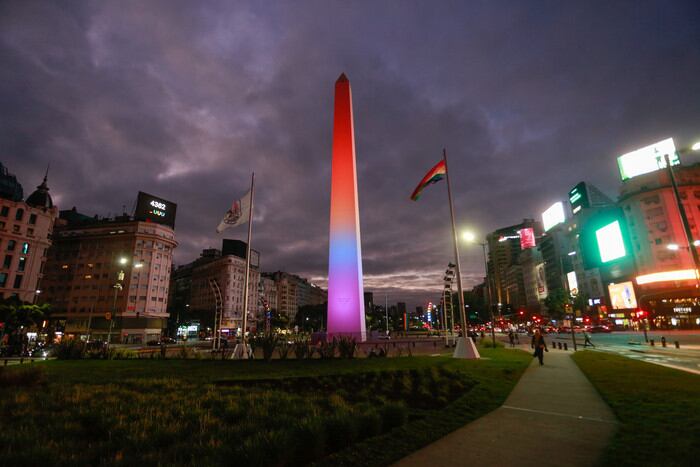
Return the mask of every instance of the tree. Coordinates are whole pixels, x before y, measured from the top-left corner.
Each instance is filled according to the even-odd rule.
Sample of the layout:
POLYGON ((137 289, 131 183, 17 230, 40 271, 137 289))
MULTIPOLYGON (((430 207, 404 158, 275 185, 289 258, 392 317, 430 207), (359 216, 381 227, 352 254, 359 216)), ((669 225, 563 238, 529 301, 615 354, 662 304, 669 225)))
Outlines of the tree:
POLYGON ((547 308, 550 318, 559 320, 563 318, 566 313, 566 307, 571 304, 571 300, 569 292, 562 288, 549 291, 548 296, 544 299, 544 303, 547 308))
POLYGON ((327 307, 327 303, 317 305, 306 305, 299 307, 294 321, 294 325, 299 326, 299 329, 309 332, 312 330, 319 330, 323 328, 326 321, 327 307))

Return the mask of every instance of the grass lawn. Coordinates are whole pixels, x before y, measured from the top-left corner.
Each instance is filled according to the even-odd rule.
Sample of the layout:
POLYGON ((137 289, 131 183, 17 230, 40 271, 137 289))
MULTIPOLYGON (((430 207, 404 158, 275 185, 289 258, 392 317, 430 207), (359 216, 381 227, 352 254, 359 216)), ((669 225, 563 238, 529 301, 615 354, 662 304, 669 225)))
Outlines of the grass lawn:
POLYGON ((700 464, 696 457, 698 444, 700 440, 700 375, 685 372, 601 352, 584 351, 576 353, 573 358, 613 410, 622 424, 603 457, 601 464, 607 466, 695 466, 700 464))
POLYGON ((22 372, 33 371, 29 366, 3 369, 0 375, 0 462, 9 465, 141 465, 304 465, 315 462, 328 465, 386 465, 497 407, 505 399, 531 359, 527 353, 499 348, 482 350, 482 361, 462 361, 444 357, 407 357, 390 359, 250 361, 161 360, 112 360, 53 361, 32 365, 40 374, 17 376, 22 372))

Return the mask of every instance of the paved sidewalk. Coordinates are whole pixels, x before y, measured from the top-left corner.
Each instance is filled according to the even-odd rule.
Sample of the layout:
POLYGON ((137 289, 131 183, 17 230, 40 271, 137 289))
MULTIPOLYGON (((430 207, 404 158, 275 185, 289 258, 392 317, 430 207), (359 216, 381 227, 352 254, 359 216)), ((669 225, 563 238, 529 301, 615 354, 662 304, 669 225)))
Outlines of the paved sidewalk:
POLYGON ((590 466, 594 464, 616 430, 617 423, 613 413, 566 352, 553 350, 545 354, 545 365, 541 367, 535 358, 504 404, 499 408, 399 461, 394 465, 403 467, 420 466, 537 466, 590 466))

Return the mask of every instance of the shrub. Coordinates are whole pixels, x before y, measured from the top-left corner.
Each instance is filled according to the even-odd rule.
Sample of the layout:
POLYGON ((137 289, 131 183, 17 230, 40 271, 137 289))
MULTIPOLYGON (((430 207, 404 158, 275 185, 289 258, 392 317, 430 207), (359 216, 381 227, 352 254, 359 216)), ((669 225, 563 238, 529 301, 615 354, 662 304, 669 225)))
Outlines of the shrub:
POLYGON ((357 348, 356 340, 352 337, 342 336, 337 342, 337 346, 339 354, 341 358, 346 358, 350 359, 354 358, 357 348))
POLYGON ((47 380, 46 374, 42 368, 34 366, 23 366, 21 368, 11 369, 11 370, 5 367, 0 367, 0 387, 32 387, 45 384, 47 380))
POLYGON ((55 353, 57 359, 81 359, 86 356, 87 348, 86 344, 84 342, 77 339, 63 339, 56 348, 55 353))
POLYGON ((291 450, 289 462, 291 465, 298 466, 307 465, 314 461, 323 457, 326 447, 326 437, 324 425, 319 418, 307 418, 302 420, 297 424, 293 425, 290 431, 290 438, 291 450))
POLYGON ((192 348, 183 345, 179 350, 177 356, 177 357, 181 359, 185 359, 192 358, 194 355, 194 351, 192 348))
POLYGON ((267 333, 257 336, 253 339, 256 343, 256 347, 261 347, 263 351, 263 359, 266 361, 272 360, 271 359, 279 341, 279 336, 274 333, 267 333))
POLYGON ((313 353, 310 347, 310 340, 307 338, 297 338, 294 342, 294 353, 296 358, 299 359, 309 358, 313 353))
POLYGON ((337 451, 354 442, 357 437, 357 424, 355 414, 349 411, 339 411, 324 420, 324 430, 328 444, 328 448, 330 452, 337 451))
POLYGON ((320 358, 325 359, 330 359, 334 358, 336 353, 337 343, 336 338, 331 341, 321 342, 318 348, 320 358))
POLYGON ((279 340, 277 347, 279 358, 282 360, 286 360, 292 348, 292 344, 286 339, 284 338, 279 340))
POLYGON ((373 409, 368 410, 370 411, 365 412, 358 416, 358 430, 360 438, 367 438, 375 436, 382 432, 382 419, 379 413, 373 409))
POLYGON ((500 342, 496 341, 494 346, 493 340, 489 339, 483 339, 480 341, 480 345, 485 348, 502 348, 505 346, 500 342))
POLYGON ((383 426, 386 430, 390 430, 406 423, 408 417, 408 413, 406 408, 403 404, 391 402, 384 405, 381 409, 381 415, 383 426))

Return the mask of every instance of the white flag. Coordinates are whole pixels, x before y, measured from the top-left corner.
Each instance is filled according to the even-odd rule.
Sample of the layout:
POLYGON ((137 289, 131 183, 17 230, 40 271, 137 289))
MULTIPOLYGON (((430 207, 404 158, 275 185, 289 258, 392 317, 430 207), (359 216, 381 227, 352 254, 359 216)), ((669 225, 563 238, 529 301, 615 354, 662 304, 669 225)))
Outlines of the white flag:
POLYGON ((250 206, 251 194, 249 190, 240 200, 234 200, 230 209, 225 214, 222 220, 216 229, 217 233, 222 233, 227 227, 234 227, 246 223, 248 219, 250 211, 250 206))

